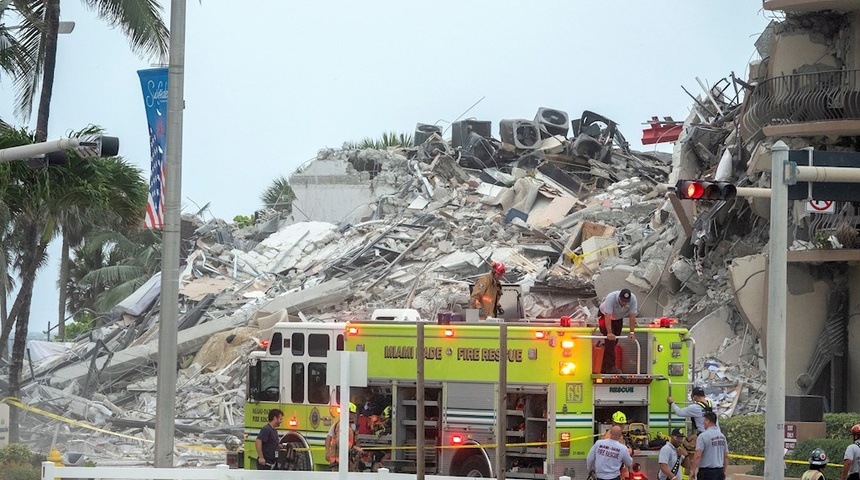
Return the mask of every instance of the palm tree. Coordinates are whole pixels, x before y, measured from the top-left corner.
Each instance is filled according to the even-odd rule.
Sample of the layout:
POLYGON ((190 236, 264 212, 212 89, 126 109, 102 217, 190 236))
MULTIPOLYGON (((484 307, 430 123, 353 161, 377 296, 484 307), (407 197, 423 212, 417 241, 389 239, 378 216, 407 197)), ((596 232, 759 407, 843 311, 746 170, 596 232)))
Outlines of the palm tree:
POLYGON ((295 195, 288 181, 283 175, 274 180, 270 186, 261 194, 261 199, 265 207, 289 214, 292 212, 292 203, 295 199, 295 195))
MULTIPOLYGON (((0 78, 4 72, 14 79, 26 77, 27 73, 35 65, 35 59, 29 55, 29 53, 25 47, 18 39, 17 33, 18 29, 9 27, 5 24, 5 20, 13 10, 11 4, 13 0, 0 0, 0 78)), ((5 129, 9 128, 7 123, 0 119, 0 129, 5 129)))
POLYGON ((74 261, 70 261, 69 278, 64 288, 68 293, 68 311, 76 311, 87 309, 103 312, 109 310, 131 294, 161 268, 161 232, 143 228, 132 228, 123 230, 100 231, 87 236, 84 242, 74 250, 74 261))
MULTIPOLYGON (((147 189, 139 171, 119 159, 82 160, 71 153, 68 164, 56 167, 32 169, 20 161, 2 165, 9 169, 7 182, 0 199, 13 214, 12 221, 14 230, 21 233, 18 240, 13 246, 13 265, 20 279, 20 288, 0 336, 0 356, 2 356, 13 326, 15 331, 9 370, 9 395, 15 396, 19 393, 22 367, 34 284, 38 269, 45 264, 47 246, 59 231, 59 218, 70 209, 92 210, 110 213, 131 224, 141 218, 147 189), (138 175, 138 185, 120 182, 138 175)), ((22 130, 11 130, 0 131, 0 149, 34 142, 35 135, 22 130)), ((9 442, 18 441, 17 408, 10 411, 9 442)))
MULTIPOLYGON (((148 189, 142 178, 142 171, 115 157, 102 162, 98 171, 106 184, 115 191, 111 194, 115 200, 107 211, 100 205, 82 207, 78 206, 71 207, 60 212, 58 219, 63 241, 61 253, 59 287, 59 304, 58 337, 65 340, 66 295, 68 290, 62 286, 68 284, 71 248, 82 243, 86 234, 98 228, 105 228, 115 230, 124 230, 130 228, 129 221, 139 224, 144 215, 148 189)), ((90 128, 77 134, 101 133, 96 129, 90 128)))
MULTIPOLYGON (((11 72, 16 79, 17 99, 17 111, 24 118, 29 118, 37 92, 41 86, 36 127, 36 142, 46 140, 56 63, 57 43, 59 32, 60 0, 11 0, 11 4, 24 22, 16 34, 22 60, 32 60, 31 64, 11 72)), ((129 40, 132 50, 143 57, 165 59, 168 51, 168 31, 162 18, 162 8, 157 0, 83 0, 84 4, 92 9, 113 27, 119 27, 129 40)))

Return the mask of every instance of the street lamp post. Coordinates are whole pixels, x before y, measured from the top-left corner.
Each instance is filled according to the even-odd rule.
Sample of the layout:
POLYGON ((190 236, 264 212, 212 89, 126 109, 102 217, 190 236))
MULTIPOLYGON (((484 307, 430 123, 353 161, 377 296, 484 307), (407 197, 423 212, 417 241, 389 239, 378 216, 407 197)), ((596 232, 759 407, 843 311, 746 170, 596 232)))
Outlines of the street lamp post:
POLYGON ((186 0, 172 0, 170 14, 170 31, 166 149, 164 203, 163 245, 161 291, 161 308, 159 327, 155 441, 154 450, 154 466, 162 468, 173 468, 173 458, 176 400, 178 299, 179 275, 181 177, 184 90, 186 0))

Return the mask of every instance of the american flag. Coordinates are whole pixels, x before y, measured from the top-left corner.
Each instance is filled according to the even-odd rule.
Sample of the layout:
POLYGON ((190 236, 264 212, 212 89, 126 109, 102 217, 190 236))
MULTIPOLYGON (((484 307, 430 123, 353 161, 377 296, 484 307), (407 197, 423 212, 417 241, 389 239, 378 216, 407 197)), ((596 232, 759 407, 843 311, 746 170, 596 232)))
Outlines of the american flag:
POLYGON ((146 208, 145 227, 153 229, 163 229, 163 213, 164 209, 163 198, 164 172, 164 151, 159 141, 159 137, 163 138, 164 133, 163 128, 163 117, 159 117, 157 123, 157 131, 149 127, 151 158, 151 170, 148 200, 146 208))
POLYGON ((168 98, 168 73, 167 68, 156 68, 139 70, 138 74, 140 78, 145 106, 150 143, 151 163, 149 192, 144 223, 145 228, 158 229, 163 229, 164 213, 165 158, 166 132, 165 133, 166 109, 168 98))

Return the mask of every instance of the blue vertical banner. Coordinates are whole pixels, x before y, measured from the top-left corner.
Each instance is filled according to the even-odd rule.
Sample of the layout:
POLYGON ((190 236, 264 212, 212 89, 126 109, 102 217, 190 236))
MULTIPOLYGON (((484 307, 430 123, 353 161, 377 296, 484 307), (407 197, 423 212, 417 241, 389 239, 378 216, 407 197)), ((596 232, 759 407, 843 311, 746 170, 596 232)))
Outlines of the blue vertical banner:
POLYGON ((165 172, 166 128, 167 105, 168 99, 168 68, 154 68, 141 70, 137 72, 140 78, 145 106, 150 143, 151 165, 149 194, 144 224, 145 228, 158 229, 163 229, 163 215, 164 207, 163 192, 165 172))

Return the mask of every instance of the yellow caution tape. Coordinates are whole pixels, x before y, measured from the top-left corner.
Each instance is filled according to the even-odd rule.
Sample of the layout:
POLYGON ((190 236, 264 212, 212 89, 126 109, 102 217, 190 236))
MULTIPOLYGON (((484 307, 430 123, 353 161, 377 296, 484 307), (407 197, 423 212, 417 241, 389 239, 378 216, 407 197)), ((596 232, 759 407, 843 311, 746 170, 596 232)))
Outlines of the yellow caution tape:
MULTIPOLYGON (((731 454, 727 455, 731 458, 747 460, 758 461, 763 461, 766 459, 763 457, 746 455, 736 454, 731 454)), ((808 461, 797 460, 789 459, 784 459, 784 463, 800 464, 805 465, 809 463, 808 461)), ((843 464, 837 464, 829 463, 826 465, 834 467, 841 467, 843 464)))
MULTIPOLYGON (((150 443, 154 443, 154 440, 147 439, 110 431, 68 418, 24 404, 19 399, 12 397, 7 397, 0 399, 0 403, 5 403, 18 408, 49 418, 79 427, 122 438, 150 443)), ((176 445, 177 447, 207 451, 226 451, 226 447, 194 446, 196 445, 176 445)))
MULTIPOLYGON (((19 399, 12 397, 4 397, 0 402, 52 419, 83 428, 122 438, 150 443, 154 443, 154 440, 147 439, 110 431, 68 418, 24 404, 19 399)), ((423 447, 427 449, 458 449, 481 448, 495 448, 499 444, 470 444, 466 445, 450 445, 446 446, 430 445, 423 447)), ((505 444, 506 447, 548 447, 562 442, 562 440, 550 442, 526 442, 505 444)), ((416 450, 417 446, 369 446, 361 448, 366 451, 385 450, 416 450)), ((226 451, 225 447, 218 447, 187 445, 176 445, 177 447, 207 451, 226 451)), ((764 457, 736 454, 727 455, 731 458, 756 461, 765 461, 764 457)), ((564 440, 564 442, 572 442, 604 435, 599 434, 585 435, 564 440)), ((293 450, 300 451, 324 450, 326 447, 302 447, 293 450)), ((808 462, 798 460, 784 459, 785 463, 804 464, 808 462)), ((843 465, 829 463, 828 466, 840 467, 843 465)))
MULTIPOLYGON (((492 444, 482 444, 450 445, 445 446, 435 445, 425 445, 424 450, 464 449, 481 448, 495 448, 499 445, 494 443, 492 444)), ((361 446, 362 450, 369 451, 411 450, 416 450, 417 446, 369 446, 365 447, 361 446)), ((551 442, 533 442, 511 443, 504 444, 507 447, 545 447, 557 444, 562 442, 562 440, 551 442)), ((565 440, 563 442, 570 442, 587 439, 604 435, 602 434, 595 434, 591 435, 586 435, 565 440)), ((324 449, 324 447, 304 447, 300 448, 295 448, 296 451, 311 451, 324 449)))
POLYGON ((568 252, 568 256, 573 264, 578 265, 582 263, 583 259, 589 256, 594 255, 600 252, 610 250, 617 250, 619 246, 615 245, 610 245, 612 246, 603 247, 588 253, 580 254, 573 252, 568 252))

